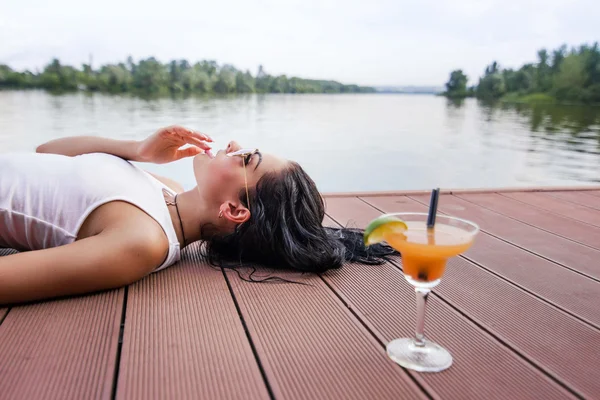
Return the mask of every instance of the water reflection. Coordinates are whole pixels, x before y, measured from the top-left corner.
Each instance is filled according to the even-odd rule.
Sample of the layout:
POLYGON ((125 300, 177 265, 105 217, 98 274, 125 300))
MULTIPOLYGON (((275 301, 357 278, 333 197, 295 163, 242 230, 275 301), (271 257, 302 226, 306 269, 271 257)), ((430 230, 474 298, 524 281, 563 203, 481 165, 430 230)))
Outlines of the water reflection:
POLYGON ((465 99, 463 98, 447 98, 446 101, 446 107, 449 109, 460 109, 465 103, 465 99))
POLYGON ((535 132, 541 131, 552 132, 566 131, 575 135, 586 134, 598 138, 600 133, 600 107, 594 106, 583 106, 544 104, 527 105, 521 104, 512 105, 504 104, 501 106, 503 110, 513 110, 520 116, 530 121, 530 131, 535 132))
POLYGON ((590 140, 595 143, 600 143, 600 107, 594 106, 543 104, 536 104, 532 105, 522 104, 490 103, 478 102, 486 117, 486 121, 492 121, 498 112, 502 114, 497 118, 504 119, 510 118, 512 114, 516 115, 518 121, 527 126, 532 136, 552 140, 558 140, 568 145, 582 143, 582 140, 590 140), (570 136, 564 136, 567 132, 570 136))
MULTIPOLYGON (((220 147, 232 139, 300 162, 315 180, 322 191, 363 191, 444 188, 563 185, 578 185, 598 182, 600 165, 600 107, 541 105, 530 106, 483 103, 473 99, 451 100, 436 96, 414 95, 251 95, 212 97, 193 95, 135 97, 128 94, 111 96, 100 94, 77 93, 54 95, 39 91, 16 92, 0 91, 0 151, 31 151, 38 144, 59 137, 77 135, 98 135, 117 138, 142 139, 161 126, 179 123, 210 133, 220 147)), ((175 163, 157 166, 147 165, 145 169, 177 179, 187 188, 194 184, 190 160, 182 160, 175 163)))
MULTIPOLYGON (((469 130, 469 124, 477 120, 475 129, 483 146, 480 154, 496 161, 488 163, 482 161, 479 166, 492 173, 503 168, 511 169, 516 182, 520 184, 546 182, 550 184, 576 183, 582 184, 599 182, 600 152, 600 108, 588 106, 558 105, 541 105, 509 104, 485 102, 468 99, 464 101, 446 101, 446 112, 448 119, 448 127, 454 130, 469 130)), ((465 145, 463 140, 461 146, 465 145)))
POLYGON ((529 132, 528 140, 524 142, 521 138, 515 138, 510 144, 518 149, 525 144, 528 155, 524 164, 531 170, 542 170, 568 181, 576 181, 582 183, 596 183, 600 181, 598 172, 600 165, 600 107, 547 104, 526 105, 522 104, 499 104, 495 105, 481 104, 482 108, 486 109, 488 113, 495 113, 498 109, 502 116, 498 117, 505 120, 514 116, 515 121, 527 127, 529 132))

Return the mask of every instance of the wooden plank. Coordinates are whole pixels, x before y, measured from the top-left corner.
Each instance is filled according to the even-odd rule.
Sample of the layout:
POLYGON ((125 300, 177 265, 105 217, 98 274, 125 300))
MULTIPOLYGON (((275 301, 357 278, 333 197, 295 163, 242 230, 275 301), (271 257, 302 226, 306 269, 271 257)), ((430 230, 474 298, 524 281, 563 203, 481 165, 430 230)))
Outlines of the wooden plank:
POLYGON ((472 194, 456 196, 462 199, 481 206, 501 214, 560 236, 600 250, 600 228, 596 227, 580 222, 525 204, 516 200, 507 198, 498 194, 472 194))
POLYGON ((151 275, 131 286, 129 291, 116 399, 172 399, 187 398, 210 399, 269 399, 269 394, 222 272, 218 269, 212 268, 198 258, 199 248, 196 243, 182 251, 182 259, 178 264, 158 273, 151 275))
POLYGON ((406 399, 427 398, 401 367, 388 359, 384 349, 350 312, 318 276, 311 274, 302 274, 285 271, 273 271, 271 275, 307 284, 303 285, 284 283, 251 283, 241 280, 235 272, 229 271, 227 275, 263 367, 276 399, 406 399))
POLYGON ((588 194, 580 192, 553 192, 548 195, 564 200, 598 210, 600 210, 600 198, 597 196, 588 195, 588 194))
MULTIPOLYGON (((512 193, 499 193, 502 195, 542 209, 550 211, 560 215, 580 221, 597 226, 600 226, 600 212, 580 205, 559 199, 544 193, 535 193, 516 192, 512 193)), ((591 195, 596 192, 590 192, 591 195)))
MULTIPOLYGON (((499 278, 462 258, 456 257, 450 260, 443 282, 433 292, 439 296, 501 341, 529 360, 546 373, 580 395, 593 397, 600 392, 600 371, 595 371, 596 355, 590 353, 590 349, 600 344, 600 331, 587 325, 499 278)), ((353 203, 339 205, 345 209, 344 213, 348 214, 350 208, 353 214, 370 220, 381 213, 358 199, 348 199, 353 203)), ((330 203, 328 214, 344 225, 345 220, 336 215, 337 208, 330 203)), ((471 337, 461 336, 463 341, 469 342, 471 337)))
MULTIPOLYGON (((596 305, 600 303, 600 283, 498 239, 485 233, 481 232, 476 239, 475 245, 464 254, 464 256, 518 286, 595 326, 600 328, 600 314, 596 305)), ((414 211, 419 212, 427 212, 428 207, 411 199, 404 197, 374 197, 363 199, 377 208, 386 212, 393 210, 400 212, 414 211)))
MULTIPOLYGON (((472 220, 480 226, 482 230, 513 244, 595 279, 600 279, 600 269, 597 262, 600 258, 600 251, 557 236, 489 210, 454 196, 440 196, 439 205, 439 210, 447 214, 472 220)), ((410 197, 426 205, 430 202, 429 197, 425 196, 410 197)))
POLYGON ((120 289, 92 295, 13 307, 0 326, 0 397, 7 399, 75 399, 110 398, 113 386, 124 291, 120 289))

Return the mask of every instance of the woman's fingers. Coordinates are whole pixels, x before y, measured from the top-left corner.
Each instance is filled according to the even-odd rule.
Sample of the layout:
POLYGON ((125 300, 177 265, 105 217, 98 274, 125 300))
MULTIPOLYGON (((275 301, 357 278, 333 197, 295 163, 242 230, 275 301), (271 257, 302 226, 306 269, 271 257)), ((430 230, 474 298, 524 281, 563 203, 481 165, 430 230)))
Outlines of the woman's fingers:
POLYGON ((176 159, 181 159, 187 157, 192 157, 202 153, 204 153, 204 151, 196 147, 189 147, 187 148, 178 150, 176 154, 176 159))
POLYGON ((192 136, 197 138, 197 139, 206 141, 211 142, 213 141, 211 137, 206 134, 189 129, 188 130, 188 131, 192 136))
POLYGON ((206 134, 181 126, 173 126, 172 129, 176 132, 184 137, 187 136, 195 137, 197 139, 203 141, 211 142, 213 141, 211 137, 206 134))
POLYGON ((181 138, 187 138, 192 137, 200 141, 213 142, 213 139, 209 135, 178 125, 174 125, 161 129, 168 134, 174 134, 181 138))
POLYGON ((186 128, 182 126, 175 125, 164 128, 164 132, 170 135, 174 135, 178 141, 182 141, 186 143, 191 145, 196 146, 205 151, 211 150, 211 146, 205 142, 211 142, 213 141, 211 137, 205 134, 186 128))
POLYGON ((193 136, 184 136, 183 138, 186 143, 189 144, 199 147, 202 149, 206 150, 210 150, 211 146, 203 141, 203 140, 197 138, 193 136))

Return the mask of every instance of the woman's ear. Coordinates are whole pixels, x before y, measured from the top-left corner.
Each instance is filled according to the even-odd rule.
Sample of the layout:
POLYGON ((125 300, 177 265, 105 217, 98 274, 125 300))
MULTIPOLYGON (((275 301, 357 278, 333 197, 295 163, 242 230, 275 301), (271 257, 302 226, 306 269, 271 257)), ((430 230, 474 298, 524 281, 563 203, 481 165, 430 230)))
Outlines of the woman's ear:
POLYGON ((219 213, 219 217, 226 219, 236 224, 240 224, 249 220, 251 214, 249 210, 244 206, 240 203, 236 203, 229 201, 227 201, 221 204, 219 213))

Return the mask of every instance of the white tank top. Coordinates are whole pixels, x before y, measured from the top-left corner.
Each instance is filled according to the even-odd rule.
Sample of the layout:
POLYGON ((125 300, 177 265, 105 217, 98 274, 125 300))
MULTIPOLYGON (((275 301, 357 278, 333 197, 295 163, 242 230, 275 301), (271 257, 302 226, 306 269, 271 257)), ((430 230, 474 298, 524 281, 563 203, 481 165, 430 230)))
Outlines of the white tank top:
POLYGON ((93 210, 110 201, 120 200, 128 202, 138 207, 159 223, 169 240, 169 250, 166 259, 155 271, 168 267, 180 259, 180 247, 162 191, 163 188, 174 194, 169 188, 135 165, 118 157, 102 153, 87 154, 74 157, 51 154, 29 153, 0 154, 0 248, 5 247, 26 250, 44 249, 68 244, 74 242, 83 223, 93 210))

